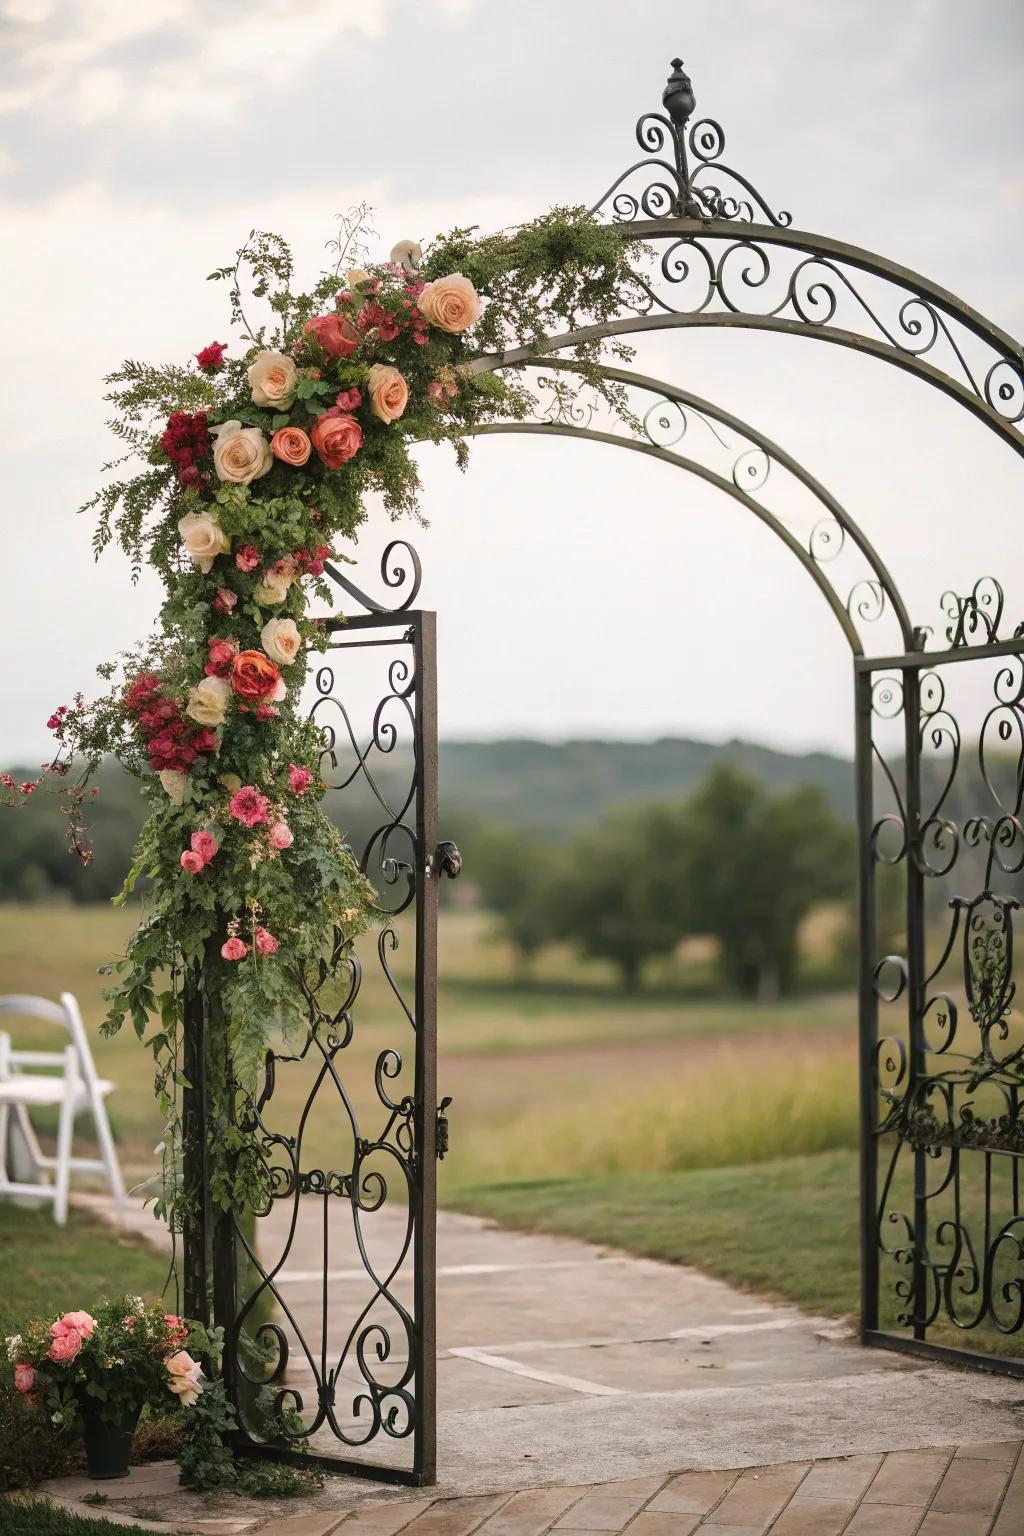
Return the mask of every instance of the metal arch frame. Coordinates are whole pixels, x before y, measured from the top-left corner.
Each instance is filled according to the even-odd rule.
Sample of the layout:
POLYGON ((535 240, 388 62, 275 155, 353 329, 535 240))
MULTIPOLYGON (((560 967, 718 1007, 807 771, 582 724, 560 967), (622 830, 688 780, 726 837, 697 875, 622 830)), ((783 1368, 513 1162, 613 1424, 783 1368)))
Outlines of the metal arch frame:
MULTIPOLYGON (((893 577, 861 527, 836 498, 799 460, 745 421, 703 397, 656 377, 601 363, 597 371, 607 380, 638 388, 706 416, 742 436, 767 457, 789 471, 818 500, 826 512, 851 539, 864 556, 879 587, 891 603, 906 649, 914 648, 914 633, 909 615, 893 577)), ((820 563, 770 511, 739 486, 699 462, 651 442, 565 423, 518 421, 480 424, 469 435, 499 435, 513 433, 575 437, 625 448, 666 462, 697 476, 731 496, 771 529, 797 558, 824 595, 843 630, 854 656, 864 655, 860 638, 834 586, 824 577, 820 563)), ((581 372, 580 364, 570 359, 547 358, 530 360, 518 366, 569 372, 581 372)))

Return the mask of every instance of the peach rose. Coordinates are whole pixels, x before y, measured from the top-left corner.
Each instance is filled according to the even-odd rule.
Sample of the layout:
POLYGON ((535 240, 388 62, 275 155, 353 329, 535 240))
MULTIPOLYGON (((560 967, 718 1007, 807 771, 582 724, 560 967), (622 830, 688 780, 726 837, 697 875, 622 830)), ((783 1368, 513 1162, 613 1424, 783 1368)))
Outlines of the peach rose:
POLYGON ((165 1362, 168 1378, 168 1389, 178 1397, 184 1407, 194 1406, 202 1390, 202 1368, 185 1350, 180 1350, 168 1357, 165 1362))
POLYGON ((297 369, 291 358, 277 351, 266 350, 259 353, 247 370, 247 375, 252 391, 253 404, 279 410, 286 410, 294 403, 297 381, 297 369))
POLYGON ((326 468, 336 469, 353 458, 362 445, 362 434, 360 426, 353 416, 343 412, 338 408, 332 408, 315 421, 311 432, 312 442, 326 468))
POLYGON ((290 618, 268 620, 261 630, 261 642, 264 650, 271 660, 280 665, 289 665, 294 663, 303 645, 302 638, 294 620, 290 618))
POLYGON ((245 485, 266 474, 273 465, 274 457, 263 433, 258 427, 244 427, 236 419, 211 429, 216 436, 213 454, 215 471, 222 482, 245 485))
POLYGON ((368 386, 371 409, 378 418, 386 423, 393 422, 402 415, 407 405, 409 393, 407 384, 401 373, 391 365, 373 364, 369 371, 368 386))
POLYGON ((312 335, 327 355, 343 359, 349 357, 356 349, 361 338, 358 330, 345 316, 334 313, 324 316, 314 317, 307 321, 303 329, 304 334, 312 335))
POLYGON ((215 676, 208 676, 189 690, 189 701, 184 712, 202 726, 215 727, 224 722, 230 697, 230 688, 226 678, 215 676))
POLYGON ((311 442, 305 431, 298 427, 288 426, 277 430, 270 439, 270 448, 275 457, 286 464, 297 467, 304 465, 310 456, 311 442))
POLYGON ((418 296, 417 303, 420 311, 429 323, 449 333, 460 333, 466 331, 481 317, 481 302, 470 280, 458 272, 427 284, 418 296))
POLYGON ((198 568, 205 573, 209 573, 216 557, 230 550, 230 541, 214 517, 204 513, 188 513, 179 520, 178 529, 184 544, 185 551, 198 568))

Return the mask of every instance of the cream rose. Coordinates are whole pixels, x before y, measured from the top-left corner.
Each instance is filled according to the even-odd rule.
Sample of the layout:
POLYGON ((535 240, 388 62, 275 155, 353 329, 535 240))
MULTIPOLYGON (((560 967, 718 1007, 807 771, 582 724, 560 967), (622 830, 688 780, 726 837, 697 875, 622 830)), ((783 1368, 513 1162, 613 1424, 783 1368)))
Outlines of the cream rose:
POLYGON ((211 727, 219 726, 224 721, 231 694, 230 684, 224 677, 208 676, 189 690, 189 700, 185 713, 201 725, 211 727))
POLYGON ((471 281, 459 272, 427 284, 416 299, 418 307, 428 323, 450 333, 460 333, 470 328, 480 317, 482 308, 480 300, 471 281))
POLYGON ((370 274, 363 269, 354 268, 348 270, 346 274, 346 281, 350 289, 355 289, 358 285, 371 281, 370 274))
POLYGON ((246 372, 252 391, 253 404, 284 411, 294 402, 297 382, 297 369, 291 358, 277 351, 266 350, 259 353, 246 372))
POLYGON ((275 461, 267 440, 260 428, 244 427, 236 419, 211 429, 216 436, 213 452, 215 470, 221 482, 247 484, 267 473, 275 461))
POLYGON ((276 605, 284 601, 295 577, 293 573, 279 572, 272 569, 266 572, 261 582, 254 590, 253 596, 256 603, 262 606, 276 605))
POLYGON ((369 369, 368 386, 371 410, 380 420, 389 423, 399 418, 406 408, 409 393, 407 384, 401 373, 391 365, 375 364, 369 369))
POLYGON ((209 573, 216 557, 230 550, 230 541, 214 517, 203 513, 188 513, 179 520, 178 527, 186 552, 202 572, 209 573))
POLYGON ((303 645, 302 638, 294 620, 290 618, 268 620, 261 630, 261 641, 265 654, 278 665, 290 665, 295 661, 303 645))
POLYGON ((404 240, 397 243, 390 252, 390 262, 395 265, 401 266, 407 275, 412 276, 418 272, 422 261, 422 249, 419 243, 411 240, 404 240))
POLYGON ((161 785, 173 805, 182 805, 185 793, 189 780, 189 776, 181 770, 165 769, 159 772, 158 777, 161 785))

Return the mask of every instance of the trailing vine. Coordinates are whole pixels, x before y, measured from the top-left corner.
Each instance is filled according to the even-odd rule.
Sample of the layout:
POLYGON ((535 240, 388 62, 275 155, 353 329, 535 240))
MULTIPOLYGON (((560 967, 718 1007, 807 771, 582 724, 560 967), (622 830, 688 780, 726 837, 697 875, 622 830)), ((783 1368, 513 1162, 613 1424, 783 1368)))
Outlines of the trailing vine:
MULTIPOLYGON (((209 275, 227 286, 233 340, 208 344, 187 365, 127 362, 107 379, 112 429, 122 451, 82 510, 95 516, 94 553, 118 544, 135 580, 146 563, 158 572, 166 590, 155 634, 100 672, 111 688, 91 705, 80 695, 50 716, 58 750, 48 769, 65 800, 72 849, 91 859, 85 816, 90 776, 107 753, 139 779, 150 809, 119 902, 144 885, 145 914, 113 968, 104 1033, 130 1024, 155 1059, 157 1095, 167 1123, 161 1214, 180 1226, 186 1202, 176 1158, 185 979, 199 973, 235 1079, 250 1082, 272 1032, 298 1028, 303 1006, 301 978, 340 930, 348 948, 375 918, 375 893, 322 808, 321 741, 299 705, 309 656, 325 646, 325 635, 308 611, 311 596, 331 600, 323 572, 364 522, 367 495, 378 494, 392 517, 417 515, 419 484, 412 444, 449 441, 464 466, 467 432, 487 418, 522 418, 534 405, 519 376, 469 370, 474 354, 526 343, 541 354, 548 335, 609 320, 635 294, 633 262, 640 248, 621 227, 600 225, 582 209, 556 209, 530 224, 494 236, 456 229, 423 252, 414 241, 400 242, 386 262, 368 263, 366 208, 348 214, 331 249, 338 259, 307 292, 295 290, 292 253, 280 236, 253 230, 231 262, 209 275)), ((245 1207, 245 1182, 230 1171, 253 1165, 236 1143, 217 1142, 213 1181, 216 1203, 245 1207)), ((593 370, 600 346, 593 341, 576 350, 584 378, 625 416, 624 394, 593 370)), ((21 804, 38 785, 5 783, 6 803, 21 804)))

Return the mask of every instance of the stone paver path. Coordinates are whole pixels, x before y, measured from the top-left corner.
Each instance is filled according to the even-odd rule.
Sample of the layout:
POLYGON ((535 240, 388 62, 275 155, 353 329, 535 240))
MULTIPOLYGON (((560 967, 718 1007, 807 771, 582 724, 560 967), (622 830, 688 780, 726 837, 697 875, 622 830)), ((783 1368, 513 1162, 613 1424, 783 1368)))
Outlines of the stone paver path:
MULTIPOLYGON (((107 1510, 158 1512, 168 1529, 281 1531, 282 1536, 398 1536, 541 1536, 549 1531, 630 1531, 631 1536, 688 1536, 695 1530, 799 1536, 1024 1536, 1024 1466, 1014 1470, 1024 1430, 1024 1382, 995 1375, 964 1372, 858 1345, 843 1326, 737 1290, 690 1269, 640 1260, 569 1239, 508 1232, 478 1219, 443 1212, 439 1219, 439 1483, 428 1497, 363 1478, 331 1477, 322 1491, 299 1503, 205 1502, 174 1487, 174 1469, 140 1469, 127 1484, 106 1484, 107 1510), (991 1523, 1013 1475, 998 1522, 991 1523)), ((279 1276, 281 1291, 317 1357, 320 1347, 322 1203, 303 1199, 294 1246, 279 1276)), ((329 1356, 367 1289, 365 1276, 341 1224, 331 1238, 329 1356)), ((308 1391, 312 1374, 294 1349, 287 1381, 308 1391)), ((52 1492, 77 1503, 90 1486, 79 1479, 52 1484, 52 1492)), ((382 1211, 368 1237, 385 1252, 395 1235, 382 1211)), ((382 1451, 396 1458, 408 1453, 407 1442, 387 1442, 382 1451)), ((268 1226, 263 1253, 269 1257, 280 1231, 268 1226)))

